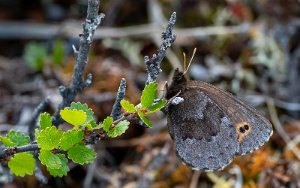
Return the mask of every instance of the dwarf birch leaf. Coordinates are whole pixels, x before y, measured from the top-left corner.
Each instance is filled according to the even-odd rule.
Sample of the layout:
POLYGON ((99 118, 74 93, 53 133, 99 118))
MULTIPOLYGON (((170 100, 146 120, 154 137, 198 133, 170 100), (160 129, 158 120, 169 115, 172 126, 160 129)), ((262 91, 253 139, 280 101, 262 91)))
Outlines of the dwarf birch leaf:
POLYGON ((163 99, 159 100, 159 101, 148 108, 149 110, 150 111, 146 113, 146 115, 151 114, 160 110, 164 107, 167 102, 167 100, 163 99))
POLYGON ((153 126, 152 122, 147 118, 145 116, 140 110, 137 110, 138 115, 143 122, 149 127, 152 128, 153 126))
POLYGON ((87 123, 86 124, 86 128, 89 130, 96 129, 98 125, 94 120, 92 120, 87 123))
POLYGON ((85 123, 90 121, 94 120, 93 118, 93 114, 94 114, 93 110, 89 108, 87 104, 81 104, 80 102, 74 103, 76 102, 72 102, 70 106, 70 109, 84 110, 82 111, 86 112, 87 117, 85 123))
POLYGON ((55 155, 58 156, 60 160, 61 164, 61 167, 57 169, 52 169, 48 167, 47 168, 48 172, 49 170, 50 175, 54 176, 55 177, 61 177, 67 175, 67 174, 69 170, 68 163, 68 159, 64 156, 66 155, 60 154, 55 155))
POLYGON ((68 150, 68 158, 72 160, 74 162, 83 165, 81 164, 85 164, 92 163, 96 157, 96 155, 95 151, 89 148, 82 144, 77 144, 77 145, 73 147, 68 150))
POLYGON ((46 113, 42 113, 40 116, 40 129, 44 129, 48 127, 52 126, 52 122, 51 119, 50 114, 46 113))
POLYGON ((14 144, 9 138, 0 136, 0 143, 1 141, 4 145, 5 146, 7 147, 14 146, 14 144))
POLYGON ((123 99, 120 103, 123 109, 130 113, 134 113, 135 112, 135 108, 133 104, 132 104, 128 101, 123 99))
POLYGON ((119 122, 114 128, 110 129, 107 133, 108 136, 114 138, 112 137, 116 137, 122 135, 129 127, 130 122, 126 120, 122 120, 124 121, 119 122))
POLYGON ((63 134, 63 131, 60 130, 53 126, 49 127, 48 127, 40 132, 40 134, 37 138, 37 140, 36 140, 39 147, 40 148, 44 150, 51 150, 59 146, 60 140, 63 134))
POLYGON ((25 152, 21 153, 18 153, 16 154, 9 160, 8 165, 9 168, 12 173, 18 176, 22 176, 22 177, 26 175, 32 175, 34 171, 35 165, 35 160, 32 154, 25 152))
POLYGON ((62 137, 60 141, 60 149, 64 150, 65 151, 66 151, 74 145, 82 141, 84 134, 82 130, 77 130, 73 129, 71 130, 70 130, 66 132, 64 132, 62 137))
POLYGON ((103 124, 103 128, 107 133, 109 131, 110 127, 113 122, 113 118, 109 116, 105 119, 104 119, 103 124))
POLYGON ((47 168, 55 169, 59 169, 60 168, 62 163, 61 162, 60 158, 55 154, 51 153, 51 151, 47 150, 41 150, 39 154, 39 159, 43 165, 47 166, 47 168))
POLYGON ((70 124, 75 126, 79 126, 84 124, 86 122, 87 118, 86 112, 82 110, 72 109, 66 108, 62 110, 61 109, 60 114, 61 116, 63 120, 64 120, 70 124))
POLYGON ((12 130, 10 130, 8 134, 5 136, 12 141, 14 145, 12 146, 22 146, 30 143, 30 137, 18 131, 12 130))
POLYGON ((35 138, 38 138, 40 134, 40 131, 37 127, 34 131, 35 138))
POLYGON ((141 104, 143 108, 147 108, 153 104, 154 100, 156 97, 157 87, 157 83, 153 82, 150 82, 144 89, 142 93, 141 100, 141 104))

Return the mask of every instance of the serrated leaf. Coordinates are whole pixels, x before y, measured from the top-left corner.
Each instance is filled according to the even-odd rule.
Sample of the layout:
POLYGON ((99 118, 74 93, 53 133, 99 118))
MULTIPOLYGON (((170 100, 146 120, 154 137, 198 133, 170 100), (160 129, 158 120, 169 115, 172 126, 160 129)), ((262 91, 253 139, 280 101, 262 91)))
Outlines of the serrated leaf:
POLYGON ((160 110, 166 105, 167 101, 168 100, 162 99, 160 100, 156 103, 148 108, 149 110, 150 111, 146 113, 146 115, 151 114, 160 110))
POLYGON ((66 151, 74 145, 82 141, 84 134, 82 130, 77 130, 73 129, 71 130, 70 130, 66 132, 64 132, 62 137, 60 141, 60 149, 64 150, 65 151, 66 151))
POLYGON ((38 138, 40 134, 40 131, 37 127, 34 131, 36 132, 34 132, 35 138, 38 138))
POLYGON ((89 108, 87 104, 81 104, 80 102, 74 103, 76 102, 72 102, 70 106, 70 109, 84 110, 82 111, 86 112, 87 117, 85 123, 89 122, 90 121, 94 120, 93 115, 94 114, 93 110, 89 108))
POLYGON ((16 154, 9 160, 8 165, 9 168, 12 173, 18 176, 22 176, 22 177, 26 175, 32 175, 34 171, 35 167, 35 160, 32 154, 25 152, 21 153, 18 153, 16 154))
POLYGON ((86 122, 87 118, 86 112, 82 110, 72 109, 66 108, 62 110, 61 109, 60 114, 61 116, 63 120, 64 120, 72 125, 77 126, 83 125, 86 122))
POLYGON ((120 103, 123 109, 130 113, 134 113, 135 112, 135 108, 133 104, 132 104, 128 101, 123 99, 120 103))
POLYGON ((83 165, 81 164, 85 164, 92 163, 96 157, 96 155, 95 151, 89 148, 82 144, 77 144, 77 145, 73 147, 68 150, 68 158, 72 160, 74 162, 83 165))
POLYGON ((0 143, 1 141, 4 145, 5 146, 7 147, 14 146, 14 144, 9 138, 0 136, 0 143))
POLYGON ((143 108, 147 108, 151 106, 153 104, 154 100, 156 97, 157 87, 157 83, 153 82, 150 82, 144 89, 142 93, 141 100, 141 104, 143 108))
POLYGON ((90 120, 87 124, 86 122, 86 127, 89 131, 90 130, 97 128, 98 124, 93 120, 91 122, 90 120))
POLYGON ((37 138, 37 140, 36 140, 39 147, 40 148, 44 150, 51 150, 59 146, 60 140, 63 134, 63 131, 60 130, 53 126, 49 127, 48 127, 40 132, 40 134, 37 138))
POLYGON ((100 124, 96 124, 98 125, 92 129, 101 129, 102 128, 103 130, 103 124, 102 123, 98 123, 100 124))
POLYGON ((120 122, 114 127, 115 128, 110 129, 107 133, 108 136, 114 138, 112 137, 116 137, 122 135, 129 127, 130 122, 126 121, 128 120, 124 120, 120 122))
POLYGON ((113 118, 109 116, 105 119, 104 119, 103 124, 103 128, 107 133, 109 131, 110 127, 113 122, 113 118))
POLYGON ((30 143, 30 137, 18 131, 12 130, 10 130, 8 134, 5 136, 9 139, 15 144, 12 146, 22 146, 30 143))
POLYGON ((153 126, 152 122, 147 118, 145 117, 143 113, 139 110, 137 110, 138 114, 138 115, 143 122, 149 127, 152 128, 153 126))
POLYGON ((52 123, 50 114, 46 113, 42 113, 40 116, 40 129, 44 129, 48 127, 52 126, 52 123))
POLYGON ((60 158, 55 154, 51 153, 51 151, 47 150, 41 150, 39 154, 39 157, 38 157, 42 164, 48 167, 49 168, 54 169, 58 169, 60 168, 62 163, 61 162, 60 158))
POLYGON ((68 163, 68 159, 64 156, 66 155, 61 154, 57 154, 57 155, 59 158, 61 162, 61 167, 57 169, 52 169, 47 167, 48 172, 49 170, 50 175, 57 177, 61 177, 67 175, 67 174, 69 170, 68 163))

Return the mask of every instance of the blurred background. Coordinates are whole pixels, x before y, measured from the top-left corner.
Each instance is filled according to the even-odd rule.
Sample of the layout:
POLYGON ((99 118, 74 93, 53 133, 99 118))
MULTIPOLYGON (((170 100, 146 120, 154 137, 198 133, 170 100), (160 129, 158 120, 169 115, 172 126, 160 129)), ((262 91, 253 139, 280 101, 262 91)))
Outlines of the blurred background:
MULTIPOLYGON (((98 152, 95 164, 80 166, 70 163, 70 172, 64 178, 52 178, 42 166, 42 171, 48 179, 47 185, 41 185, 34 176, 15 177, 9 174, 4 165, 0 168, 0 182, 3 187, 144 187, 160 188, 171 187, 181 188, 212 187, 218 188, 229 187, 245 188, 264 187, 300 187, 300 83, 300 0, 145 0, 112 0, 100 2, 100 11, 107 15, 95 34, 86 71, 93 74, 93 84, 77 96, 77 100, 90 106, 94 110, 97 120, 101 121, 110 114, 121 77, 127 78, 126 98, 133 103, 137 104, 147 77, 143 57, 157 52, 161 41, 160 37, 172 12, 178 13, 175 31, 177 37, 162 64, 163 71, 159 78, 160 97, 164 95, 164 83, 170 80, 173 70, 178 67, 183 68, 182 52, 186 52, 188 60, 192 56, 193 48, 198 48, 189 71, 189 78, 209 82, 236 95, 259 110, 263 114, 271 120, 275 131, 269 142, 253 153, 236 158, 233 163, 221 171, 208 173, 194 171, 182 164, 176 156, 166 125, 165 115, 161 112, 150 117, 154 124, 154 129, 147 129, 138 125, 131 125, 129 130, 119 138, 105 140, 92 147, 98 152)), ((11 129, 26 130, 34 109, 45 97, 50 96, 51 106, 47 111, 53 113, 61 99, 57 86, 69 84, 73 72, 74 58, 72 46, 78 47, 79 35, 82 31, 82 23, 86 15, 87 0, 0 0, 0 130, 2 136, 11 129)))

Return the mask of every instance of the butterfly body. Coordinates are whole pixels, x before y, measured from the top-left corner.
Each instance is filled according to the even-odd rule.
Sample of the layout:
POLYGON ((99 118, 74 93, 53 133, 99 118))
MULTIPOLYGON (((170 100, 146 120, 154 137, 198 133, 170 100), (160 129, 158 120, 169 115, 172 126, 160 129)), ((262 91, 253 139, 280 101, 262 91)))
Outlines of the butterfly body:
POLYGON ((250 152, 262 145, 269 139, 272 133, 272 127, 269 121, 261 115, 253 108, 244 103, 230 94, 216 87, 201 81, 190 81, 186 80, 182 72, 176 70, 174 75, 172 84, 168 88, 166 97, 169 99, 179 93, 178 97, 184 98, 183 102, 176 105, 169 105, 167 109, 168 117, 168 127, 170 134, 174 141, 177 154, 183 161, 194 169, 203 170, 214 170, 221 169, 231 162, 236 155, 242 155, 250 152))

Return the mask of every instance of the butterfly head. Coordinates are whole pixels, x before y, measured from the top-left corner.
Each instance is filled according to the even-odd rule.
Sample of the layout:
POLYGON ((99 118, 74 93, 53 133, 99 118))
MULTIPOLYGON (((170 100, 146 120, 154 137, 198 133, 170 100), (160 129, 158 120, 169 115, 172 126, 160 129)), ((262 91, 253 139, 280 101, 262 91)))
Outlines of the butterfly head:
POLYGON ((183 92, 185 88, 187 80, 183 72, 179 71, 178 67, 175 71, 173 76, 171 85, 167 87, 167 89, 166 98, 169 99, 171 98, 180 92, 183 92))

